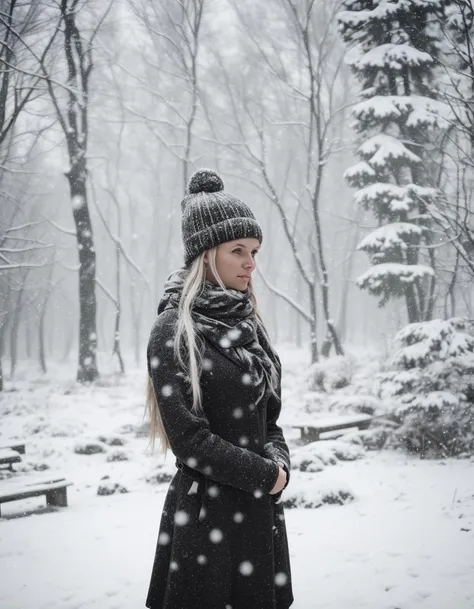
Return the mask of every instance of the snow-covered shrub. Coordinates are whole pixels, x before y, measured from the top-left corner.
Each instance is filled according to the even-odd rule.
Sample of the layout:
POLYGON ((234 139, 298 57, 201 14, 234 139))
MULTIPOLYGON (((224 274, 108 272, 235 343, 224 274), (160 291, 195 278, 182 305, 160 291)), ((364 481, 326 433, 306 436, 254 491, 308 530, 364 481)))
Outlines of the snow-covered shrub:
POLYGON ((101 453, 105 452, 105 449, 103 445, 96 442, 89 441, 91 442, 87 442, 77 443, 74 448, 74 452, 77 454, 89 455, 101 453))
POLYGON ((398 333, 395 340, 400 346, 392 360, 392 370, 381 375, 381 393, 396 400, 392 415, 399 427, 393 434, 392 445, 402 446, 411 452, 426 456, 457 455, 474 452, 474 322, 466 319, 455 318, 446 320, 437 319, 432 321, 411 324, 398 333))
POLYGON ((364 395, 338 395, 328 402, 328 410, 331 412, 338 412, 359 413, 373 415, 379 405, 380 400, 374 396, 366 394, 364 395))
POLYGON ((351 502, 355 499, 353 492, 349 488, 332 487, 324 488, 321 484, 317 477, 306 474, 295 473, 292 478, 292 484, 283 492, 282 501, 284 507, 289 509, 294 508, 303 508, 312 509, 321 507, 325 504, 336 505, 344 505, 351 502))
POLYGON ((173 475, 166 471, 159 471, 145 478, 146 482, 147 482, 151 484, 160 484, 167 483, 171 481, 173 477, 173 475))
POLYGON ((110 446, 122 446, 125 444, 125 440, 122 438, 118 436, 108 435, 101 435, 97 437, 99 441, 106 444, 110 446))
POLYGON ((381 426, 373 429, 363 430, 358 430, 345 435, 344 438, 346 442, 349 442, 359 446, 363 446, 366 450, 380 450, 384 448, 391 433, 391 430, 381 426))
POLYGON ((171 481, 177 470, 174 464, 163 463, 165 464, 160 464, 155 467, 153 474, 145 478, 146 482, 153 484, 158 484, 167 483, 171 481))
POLYGON ((323 360, 312 365, 308 372, 308 388, 312 391, 319 391, 326 392, 336 389, 341 389, 348 386, 351 382, 354 371, 354 362, 352 356, 338 356, 332 358, 323 360))
POLYGON ((363 448, 354 444, 338 440, 331 440, 329 441, 315 441, 294 450, 291 455, 292 469, 296 469, 304 472, 317 472, 321 471, 328 465, 335 465, 340 461, 350 461, 355 460, 363 456, 364 452, 363 448))
POLYGON ((115 450, 107 456, 106 461, 109 462, 124 461, 128 461, 129 459, 128 455, 122 450, 115 450))
POLYGON ((118 493, 120 494, 129 492, 127 488, 121 484, 116 482, 113 482, 109 480, 105 480, 100 483, 98 487, 97 494, 102 496, 106 496, 118 493))

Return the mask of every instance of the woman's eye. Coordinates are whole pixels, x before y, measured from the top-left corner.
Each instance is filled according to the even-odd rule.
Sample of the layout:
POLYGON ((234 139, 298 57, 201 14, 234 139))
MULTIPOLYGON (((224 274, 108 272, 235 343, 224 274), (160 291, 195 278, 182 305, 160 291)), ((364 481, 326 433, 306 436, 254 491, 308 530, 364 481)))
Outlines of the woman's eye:
POLYGON ((239 248, 236 249, 232 252, 235 253, 239 254, 243 251, 239 248))

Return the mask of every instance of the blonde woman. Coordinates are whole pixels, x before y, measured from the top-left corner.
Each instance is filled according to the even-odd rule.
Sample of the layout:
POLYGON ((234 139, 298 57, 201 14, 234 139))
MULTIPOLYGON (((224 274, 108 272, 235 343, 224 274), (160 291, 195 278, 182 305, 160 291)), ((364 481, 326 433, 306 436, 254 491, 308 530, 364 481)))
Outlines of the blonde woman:
POLYGON ((148 373, 147 409, 150 417, 152 438, 158 437, 164 450, 170 448, 175 456, 178 470, 170 484, 164 505, 146 606, 151 609, 287 609, 293 602, 289 556, 281 493, 288 483, 290 471, 289 450, 277 421, 280 413, 280 360, 271 345, 260 317, 252 287, 252 274, 262 239, 261 229, 247 205, 224 190, 222 179, 212 170, 200 170, 191 177, 187 194, 182 202, 182 232, 186 265, 168 277, 147 349, 148 373))

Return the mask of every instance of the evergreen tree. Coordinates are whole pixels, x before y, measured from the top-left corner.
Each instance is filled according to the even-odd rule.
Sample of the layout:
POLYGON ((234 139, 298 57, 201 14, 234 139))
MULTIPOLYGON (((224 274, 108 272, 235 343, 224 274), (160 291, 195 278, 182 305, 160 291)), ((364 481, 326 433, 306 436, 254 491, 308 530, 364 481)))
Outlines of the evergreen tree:
POLYGON ((393 402, 392 419, 399 425, 393 434, 391 444, 422 456, 448 456, 474 453, 474 324, 472 320, 460 318, 452 318, 447 320, 438 319, 409 325, 399 332, 395 339, 398 348, 393 357, 391 369, 381 375, 381 396, 393 402))
POLYGON ((362 160, 344 174, 351 185, 358 188, 355 198, 357 203, 373 213, 380 227, 364 238, 358 247, 369 255, 372 265, 358 280, 358 286, 380 297, 381 307, 391 298, 405 297, 409 322, 426 320, 432 317, 435 295, 434 248, 423 249, 423 245, 431 245, 432 238, 426 206, 434 201, 437 195, 424 162, 430 130, 444 126, 442 105, 431 85, 439 51, 438 28, 444 9, 444 0, 344 0, 343 7, 347 9, 338 14, 341 36, 351 48, 347 61, 362 84, 361 101, 354 107, 355 128, 363 141, 357 151, 362 160))

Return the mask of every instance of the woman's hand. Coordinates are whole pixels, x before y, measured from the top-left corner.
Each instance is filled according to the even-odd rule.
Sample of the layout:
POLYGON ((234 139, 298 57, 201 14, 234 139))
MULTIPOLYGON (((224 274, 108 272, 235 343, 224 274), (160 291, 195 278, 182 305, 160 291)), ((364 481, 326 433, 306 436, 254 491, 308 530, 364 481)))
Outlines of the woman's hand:
POLYGON ((284 469, 283 468, 281 463, 278 463, 279 467, 279 474, 276 482, 274 486, 270 492, 271 495, 276 494, 283 490, 286 484, 287 479, 287 475, 284 469))

